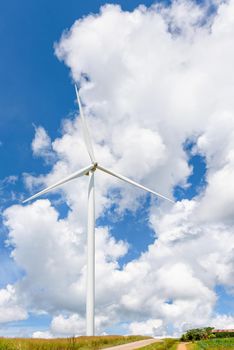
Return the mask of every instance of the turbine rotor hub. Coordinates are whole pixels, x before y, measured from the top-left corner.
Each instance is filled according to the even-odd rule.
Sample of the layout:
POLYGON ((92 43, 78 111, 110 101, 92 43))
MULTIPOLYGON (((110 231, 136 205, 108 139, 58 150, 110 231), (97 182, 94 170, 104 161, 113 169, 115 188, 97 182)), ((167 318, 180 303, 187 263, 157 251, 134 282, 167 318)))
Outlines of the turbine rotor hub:
POLYGON ((98 163, 96 161, 93 165, 93 168, 91 170, 92 172, 96 171, 96 169, 98 165, 98 163))

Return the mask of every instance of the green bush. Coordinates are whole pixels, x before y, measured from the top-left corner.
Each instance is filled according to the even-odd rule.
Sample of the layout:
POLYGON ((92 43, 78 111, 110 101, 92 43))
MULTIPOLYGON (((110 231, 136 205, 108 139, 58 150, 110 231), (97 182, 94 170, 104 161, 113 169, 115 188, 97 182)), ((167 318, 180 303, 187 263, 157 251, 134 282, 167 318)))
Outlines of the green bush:
POLYGON ((184 334, 182 335, 180 340, 183 341, 195 341, 203 339, 210 339, 208 338, 212 337, 212 332, 213 328, 211 327, 205 327, 203 328, 198 328, 189 330, 184 334))
POLYGON ((213 333, 216 339, 217 338, 231 338, 233 337, 234 339, 234 332, 217 332, 213 333))

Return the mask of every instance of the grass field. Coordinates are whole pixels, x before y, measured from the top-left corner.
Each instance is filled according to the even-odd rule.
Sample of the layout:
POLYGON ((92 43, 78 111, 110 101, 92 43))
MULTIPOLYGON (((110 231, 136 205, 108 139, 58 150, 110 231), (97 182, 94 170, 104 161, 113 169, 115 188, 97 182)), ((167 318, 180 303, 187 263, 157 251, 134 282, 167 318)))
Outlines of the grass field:
POLYGON ((178 344, 178 340, 176 339, 165 339, 161 341, 163 342, 154 343, 139 349, 140 350, 176 350, 178 344))
POLYGON ((132 342, 139 340, 147 339, 150 337, 136 336, 102 336, 100 337, 84 337, 57 339, 36 339, 24 338, 20 339, 14 338, 0 338, 0 350, 92 350, 103 349, 107 347, 132 342))
POLYGON ((234 350, 234 338, 224 338, 222 339, 203 340, 197 342, 193 344, 189 344, 188 349, 189 350, 228 350, 232 349, 234 350))

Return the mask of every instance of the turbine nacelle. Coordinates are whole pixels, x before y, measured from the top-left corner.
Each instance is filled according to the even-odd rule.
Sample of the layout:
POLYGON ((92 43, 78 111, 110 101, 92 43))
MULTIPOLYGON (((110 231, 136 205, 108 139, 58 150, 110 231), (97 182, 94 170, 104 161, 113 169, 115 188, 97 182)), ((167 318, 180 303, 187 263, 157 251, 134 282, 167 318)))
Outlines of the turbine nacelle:
POLYGON ((88 176, 90 175, 90 171, 92 172, 95 172, 98 166, 98 164, 96 161, 93 165, 93 168, 92 166, 91 170, 86 173, 85 175, 88 176))
POLYGON ((98 164, 96 161, 93 165, 93 169, 92 167, 91 171, 95 172, 98 166, 98 164))

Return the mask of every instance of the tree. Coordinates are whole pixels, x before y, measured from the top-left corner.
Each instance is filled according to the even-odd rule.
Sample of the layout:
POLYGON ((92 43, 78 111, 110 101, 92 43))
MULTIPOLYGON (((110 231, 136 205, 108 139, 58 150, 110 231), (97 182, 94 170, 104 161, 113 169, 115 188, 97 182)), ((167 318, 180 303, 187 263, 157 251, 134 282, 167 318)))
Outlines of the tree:
POLYGON ((208 338, 212 337, 212 332, 213 328, 211 327, 206 327, 202 328, 199 328, 188 330, 186 333, 181 336, 181 341, 192 341, 204 339, 210 339, 208 338))

